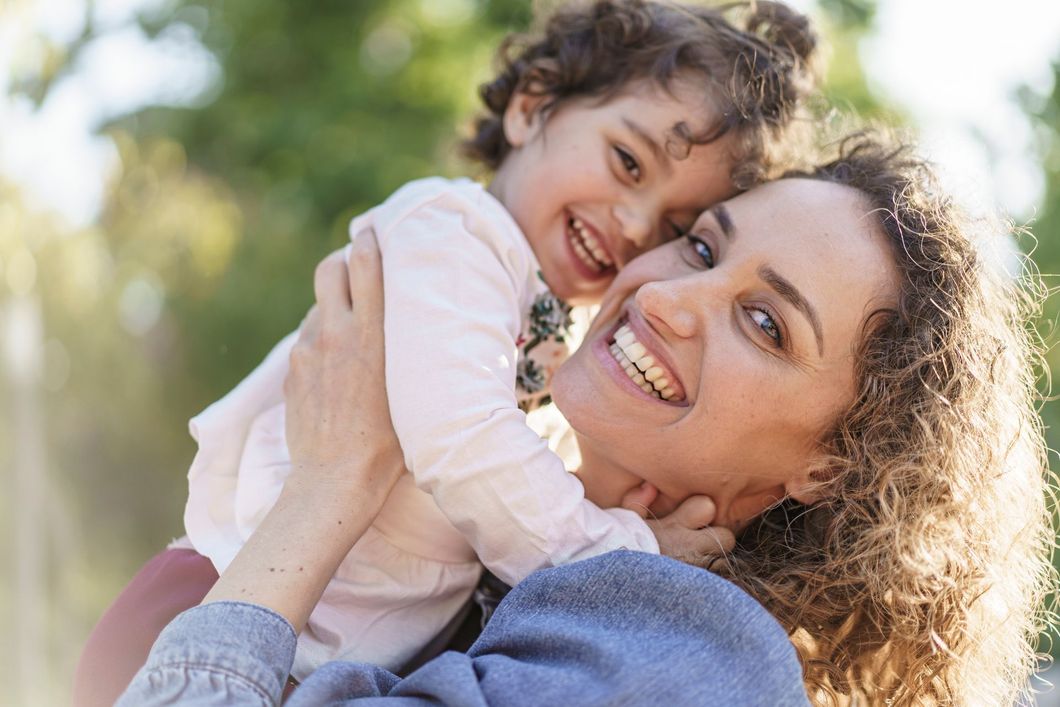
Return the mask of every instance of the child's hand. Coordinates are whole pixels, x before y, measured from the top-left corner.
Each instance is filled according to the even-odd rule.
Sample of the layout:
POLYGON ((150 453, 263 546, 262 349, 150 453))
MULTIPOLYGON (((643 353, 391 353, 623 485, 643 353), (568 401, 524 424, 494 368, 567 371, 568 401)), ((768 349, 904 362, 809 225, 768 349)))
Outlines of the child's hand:
POLYGON ((735 545, 735 536, 729 528, 711 526, 716 514, 716 508, 712 499, 703 495, 692 496, 685 500, 673 511, 662 518, 657 518, 647 509, 659 492, 646 482, 623 497, 622 506, 641 515, 654 533, 659 544, 660 553, 686 563, 710 569, 719 561, 724 561, 725 554, 732 551, 735 545))

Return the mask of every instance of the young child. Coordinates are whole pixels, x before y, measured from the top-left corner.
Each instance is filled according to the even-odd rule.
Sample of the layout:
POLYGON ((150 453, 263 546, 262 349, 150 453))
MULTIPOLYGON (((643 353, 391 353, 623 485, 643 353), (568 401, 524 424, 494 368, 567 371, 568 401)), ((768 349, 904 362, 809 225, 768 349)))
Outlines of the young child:
MULTIPOLYGON (((551 374, 567 355, 570 304, 591 304, 599 298, 618 269, 638 254, 682 233, 702 209, 765 175, 771 146, 790 120, 806 79, 804 64, 815 44, 805 19, 780 5, 761 2, 742 8, 742 30, 719 10, 635 0, 613 0, 568 7, 552 15, 538 38, 504 46, 502 72, 481 91, 489 113, 479 120, 467 151, 495 172, 488 190, 466 179, 431 178, 410 183, 350 224, 350 237, 371 229, 379 242, 384 270, 387 391, 393 420, 410 474, 398 483, 377 520, 340 567, 301 636, 293 673, 298 680, 332 659, 364 660, 397 670, 463 606, 479 578, 481 563, 510 585, 541 567, 574 561, 622 547, 658 553, 660 547, 645 521, 627 509, 600 509, 584 499, 581 485, 527 422, 523 409, 545 397, 551 374)), ((200 449, 192 465, 185 523, 190 546, 223 571, 278 497, 289 470, 282 390, 293 334, 280 343, 248 378, 190 422, 200 449)), ((672 393, 662 381, 643 380, 644 389, 664 399, 672 393)))

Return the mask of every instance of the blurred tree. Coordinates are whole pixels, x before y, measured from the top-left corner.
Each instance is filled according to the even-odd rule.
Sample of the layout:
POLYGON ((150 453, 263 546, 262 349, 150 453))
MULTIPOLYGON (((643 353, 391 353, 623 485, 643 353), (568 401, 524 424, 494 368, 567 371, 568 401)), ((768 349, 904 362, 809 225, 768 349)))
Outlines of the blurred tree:
MULTIPOLYGON (((335 2, 294 5, 276 1, 234 0, 223 3, 164 5, 164 14, 141 18, 152 34, 181 23, 194 27, 222 63, 223 79, 205 106, 194 108, 149 108, 111 123, 106 130, 119 148, 122 167, 99 223, 115 280, 110 312, 121 329, 113 334, 143 366, 121 371, 122 380, 109 381, 113 406, 101 419, 127 418, 131 400, 143 400, 143 409, 124 431, 109 430, 98 467, 101 473, 85 491, 95 509, 126 498, 120 524, 144 527, 131 551, 140 559, 180 530, 185 470, 195 448, 187 434, 186 420, 241 379, 282 335, 297 326, 312 299, 312 268, 325 253, 343 243, 349 217, 379 201, 404 181, 438 172, 452 172, 457 164, 450 149, 474 100, 474 86, 486 74, 498 36, 529 19, 525 3, 423 0, 335 2)), ((101 359, 94 370, 108 369, 101 359)))
MULTIPOLYGON (((194 451, 186 420, 242 377, 283 333, 295 327, 311 301, 311 267, 329 250, 343 243, 346 220, 411 178, 457 169, 452 146, 501 34, 529 23, 529 4, 512 0, 365 0, 294 5, 273 0, 233 0, 223 3, 165 3, 142 22, 155 34, 180 26, 198 32, 222 64, 223 80, 197 109, 152 108, 113 122, 103 130, 117 149, 119 168, 107 182, 103 211, 95 225, 79 229, 29 208, 14 189, 0 184, 0 306, 19 288, 39 294, 46 329, 44 386, 50 498, 40 524, 46 558, 48 674, 69 675, 87 631, 138 565, 180 531, 186 469, 194 451)), ((80 53, 99 37, 88 2, 83 29, 65 45, 34 36, 27 60, 5 86, 9 96, 41 106, 64 76, 76 72, 80 53)), ((57 680, 34 692, 43 704, 65 703, 68 680, 57 680)), ((6 646, 0 657, 10 671, 17 665, 6 646)), ((12 585, 4 583, 0 596, 12 608, 12 585)), ((10 450, 7 425, 0 426, 2 451, 10 450)), ((3 542, 0 557, 11 566, 11 549, 3 542)), ((13 672, 0 671, 7 684, 18 684, 13 672)))
POLYGON ((475 85, 487 76, 494 47, 504 33, 529 21, 528 3, 511 0, 430 0, 330 2, 304 4, 237 0, 213 4, 182 3, 172 16, 144 21, 153 30, 182 17, 201 23, 204 41, 223 61, 224 81, 215 100, 201 110, 150 110, 122 123, 138 138, 169 136, 184 146, 191 164, 223 180, 234 192, 244 220, 240 238, 214 287, 188 289, 170 303, 202 401, 216 397, 242 376, 282 334, 297 325, 311 299, 311 271, 323 254, 343 243, 348 218, 376 203, 407 180, 457 168, 452 146, 475 101, 475 85))

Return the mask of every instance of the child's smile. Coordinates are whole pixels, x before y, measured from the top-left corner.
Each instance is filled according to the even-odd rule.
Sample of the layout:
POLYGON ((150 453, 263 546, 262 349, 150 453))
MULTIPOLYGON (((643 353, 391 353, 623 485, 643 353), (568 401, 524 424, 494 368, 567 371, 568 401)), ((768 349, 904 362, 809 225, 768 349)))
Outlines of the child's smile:
POLYGON ((593 227, 576 216, 571 216, 568 222, 568 242, 575 254, 586 267, 586 276, 592 278, 595 274, 602 277, 614 274, 607 271, 614 271, 614 260, 608 251, 603 239, 593 227))
POLYGON ((675 148, 675 127, 683 126, 694 135, 713 127, 714 114, 702 92, 677 83, 670 92, 650 84, 637 84, 604 103, 597 99, 571 99, 542 114, 540 96, 516 94, 505 117, 505 132, 513 148, 501 166, 490 189, 508 209, 525 234, 541 266, 543 277, 556 295, 574 304, 595 303, 624 264, 635 256, 684 232, 701 210, 733 193, 730 177, 733 157, 729 139, 724 138, 683 151, 675 148))

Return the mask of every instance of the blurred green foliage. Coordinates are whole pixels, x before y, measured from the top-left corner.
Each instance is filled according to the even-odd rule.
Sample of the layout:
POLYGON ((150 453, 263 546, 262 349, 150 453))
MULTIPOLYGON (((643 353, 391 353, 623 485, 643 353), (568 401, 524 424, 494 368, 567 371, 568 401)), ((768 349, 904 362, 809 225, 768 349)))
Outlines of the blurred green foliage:
MULTIPOLYGON (((46 406, 51 503, 41 523, 48 533, 51 643, 55 675, 69 676, 85 635, 114 595, 140 565, 181 530, 186 468, 194 452, 186 420, 234 386, 283 334, 295 328, 312 300, 311 271, 322 255, 343 244, 348 220, 412 178, 467 171, 453 149, 477 106, 475 87, 490 75, 493 53, 502 36, 530 25, 529 0, 320 0, 306 4, 270 0, 174 0, 140 19, 151 34, 180 23, 193 29, 222 65, 222 79, 195 108, 147 108, 104 127, 119 153, 121 168, 108 185, 105 207, 96 225, 78 230, 26 209, 14 187, 0 183, 0 274, 31 257, 46 324, 46 406)), ((826 89, 830 99, 866 115, 901 122, 901 114, 880 102, 867 88, 856 49, 871 26, 875 4, 869 0, 822 0, 820 21, 831 55, 826 89)), ((1037 117, 1049 187, 1047 203, 1034 227, 1042 244, 1036 256, 1044 271, 1060 273, 1060 93, 1027 101, 1037 117)), ((78 50, 92 39, 90 29, 67 47, 54 47, 36 76, 21 77, 12 90, 40 102, 52 80, 74 65, 78 50)), ((55 684, 56 702, 65 702, 66 679, 55 684)), ((0 664, 13 665, 11 647, 0 648, 0 664)), ((0 504, 0 513, 11 514, 10 493, 0 504)), ((0 560, 11 566, 7 545, 0 544, 0 560)), ((11 448, 5 427, 0 424, 0 445, 11 448)), ((1060 417, 1057 406, 1048 407, 1046 420, 1060 417)), ((10 606, 6 582, 0 600, 10 606)))
MULTIPOLYGON (((1021 97, 1024 107, 1033 120, 1037 146, 1045 180, 1045 193, 1040 209, 1030 223, 1035 245, 1033 256, 1047 286, 1054 290, 1059 284, 1060 264, 1060 62, 1054 65, 1053 92, 1045 97, 1024 91, 1021 97)), ((1046 302, 1041 329, 1051 348, 1048 355, 1048 363, 1051 371, 1060 372, 1060 350, 1057 323, 1060 318, 1060 299, 1053 294, 1046 302)), ((1050 400, 1044 405, 1042 413, 1051 449, 1060 450, 1060 400, 1050 400)), ((1060 469, 1059 461, 1054 454, 1051 458, 1054 469, 1060 469)))
MULTIPOLYGON (((121 158, 96 225, 78 230, 29 211, 13 187, 0 185, 0 268, 32 266, 43 308, 48 350, 53 352, 45 377, 49 488, 48 517, 40 519, 40 549, 47 554, 49 673, 64 677, 43 688, 43 704, 67 703, 68 680, 88 629, 138 567, 181 531, 187 467, 195 450, 187 431, 187 419, 226 392, 256 364, 279 338, 298 324, 312 300, 312 270, 321 257, 344 242, 347 220, 412 178, 462 170, 453 148, 476 103, 476 86, 489 76, 494 51, 503 35, 529 25, 530 5, 516 0, 422 0, 291 3, 257 0, 168 3, 140 22, 152 34, 178 23, 193 27, 222 64, 223 78, 199 108, 148 108, 103 127, 121 158)), ((50 61, 14 84, 13 91, 41 103, 54 79, 76 66, 79 51, 93 39, 90 29, 68 46, 48 46, 50 61)), ((4 641, 0 663, 16 670, 16 648, 4 641)), ((3 542, 0 553, 10 568, 10 546, 3 542)), ((12 584, 5 581, 0 599, 9 600, 12 584)))

